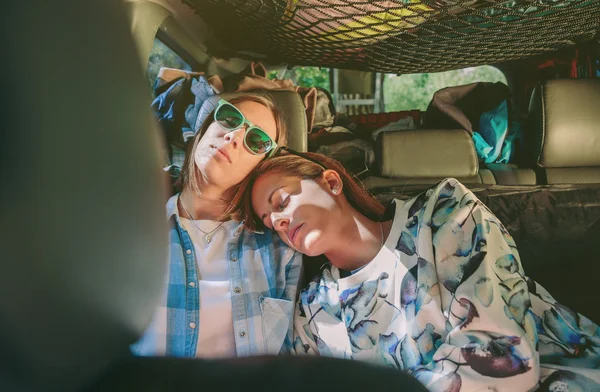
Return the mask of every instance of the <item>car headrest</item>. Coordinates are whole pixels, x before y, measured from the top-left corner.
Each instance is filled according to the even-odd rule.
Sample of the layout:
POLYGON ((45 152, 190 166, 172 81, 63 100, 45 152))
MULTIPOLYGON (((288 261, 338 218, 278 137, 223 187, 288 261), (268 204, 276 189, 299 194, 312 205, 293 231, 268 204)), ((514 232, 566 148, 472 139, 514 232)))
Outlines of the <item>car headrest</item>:
MULTIPOLYGON (((288 147, 296 151, 307 152, 308 135, 306 114, 304 104, 302 99, 298 93, 293 91, 277 90, 271 90, 267 92, 272 97, 276 107, 282 112, 286 123, 288 142, 288 147)), ((225 93, 221 94, 224 100, 244 93, 225 93)))
POLYGON ((537 85, 532 94, 529 109, 529 133, 531 139, 527 140, 529 161, 538 167, 549 168, 584 167, 595 167, 600 166, 600 111, 597 106, 600 101, 600 79, 556 79, 537 85))
POLYGON ((0 65, 2 81, 0 115, 4 122, 3 140, 0 144, 0 176, 3 182, 0 194, 0 248, 2 252, 2 271, 0 275, 0 348, 0 391, 46 390, 67 391, 78 388, 100 372, 115 358, 121 356, 146 328, 162 295, 168 250, 168 235, 164 209, 166 184, 162 181, 158 130, 149 108, 151 94, 143 79, 121 0, 62 1, 59 5, 43 0, 33 0, 27 4, 17 2, 3 11, 3 27, 15 34, 8 45, 3 45, 4 58, 0 65))
POLYGON ((377 143, 379 152, 377 155, 381 176, 395 178, 413 178, 466 177, 474 176, 479 172, 478 160, 472 140, 468 132, 464 130, 428 129, 383 132, 379 135, 377 143))

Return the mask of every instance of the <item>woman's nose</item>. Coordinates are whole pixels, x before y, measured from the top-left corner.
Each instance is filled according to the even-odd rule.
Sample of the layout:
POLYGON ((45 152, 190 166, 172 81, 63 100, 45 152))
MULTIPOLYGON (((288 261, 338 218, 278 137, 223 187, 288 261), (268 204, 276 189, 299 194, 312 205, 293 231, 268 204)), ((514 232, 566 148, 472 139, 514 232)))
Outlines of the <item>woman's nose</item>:
POLYGON ((277 215, 273 217, 273 227, 275 231, 287 231, 289 224, 289 219, 283 215, 277 214, 277 215))
POLYGON ((244 127, 240 127, 240 128, 230 132, 226 133, 224 137, 226 142, 233 145, 233 147, 238 147, 242 142, 243 137, 245 132, 245 128, 244 127))

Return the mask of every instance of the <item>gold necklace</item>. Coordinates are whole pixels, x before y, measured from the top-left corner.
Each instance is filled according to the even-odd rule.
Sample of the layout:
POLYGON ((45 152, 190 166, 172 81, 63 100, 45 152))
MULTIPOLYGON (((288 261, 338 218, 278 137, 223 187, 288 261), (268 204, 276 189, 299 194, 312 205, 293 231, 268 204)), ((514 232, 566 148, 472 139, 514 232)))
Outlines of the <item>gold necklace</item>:
POLYGON ((181 205, 184 210, 189 217, 192 223, 198 230, 204 234, 204 239, 208 245, 211 242, 213 233, 220 227, 226 222, 222 222, 216 227, 212 230, 208 232, 206 232, 198 227, 198 226, 195 222, 194 218, 185 207, 182 200, 180 198, 181 205))

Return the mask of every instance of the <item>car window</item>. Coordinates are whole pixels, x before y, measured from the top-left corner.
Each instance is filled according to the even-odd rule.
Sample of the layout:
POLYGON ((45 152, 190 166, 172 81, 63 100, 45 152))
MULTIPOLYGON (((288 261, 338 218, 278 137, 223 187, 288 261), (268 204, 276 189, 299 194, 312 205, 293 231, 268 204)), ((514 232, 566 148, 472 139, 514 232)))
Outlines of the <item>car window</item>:
POLYGON ((158 38, 154 38, 154 43, 149 58, 147 70, 147 81, 150 87, 152 88, 161 67, 167 67, 180 69, 188 71, 192 71, 191 66, 179 55, 162 41, 158 38))
POLYGON ((318 87, 331 91, 330 80, 330 69, 321 67, 312 67, 298 66, 291 69, 275 70, 269 71, 267 77, 270 79, 291 79, 297 85, 301 87, 318 87))
POLYGON ((383 95, 385 111, 388 112, 417 109, 425 111, 435 92, 446 87, 462 85, 477 82, 501 82, 506 84, 507 80, 503 72, 496 68, 491 66, 479 66, 444 72, 435 73, 407 74, 398 76, 393 74, 385 74, 383 84, 383 95))

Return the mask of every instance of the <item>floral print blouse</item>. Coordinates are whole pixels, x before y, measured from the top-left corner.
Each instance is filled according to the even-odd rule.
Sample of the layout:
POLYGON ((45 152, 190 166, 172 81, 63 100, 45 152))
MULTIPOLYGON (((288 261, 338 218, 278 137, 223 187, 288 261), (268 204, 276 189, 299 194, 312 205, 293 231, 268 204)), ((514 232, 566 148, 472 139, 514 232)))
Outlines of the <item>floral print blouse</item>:
POLYGON ((432 391, 600 391, 600 328, 585 317, 559 304, 538 284, 525 276, 514 241, 498 219, 466 188, 455 179, 447 179, 434 188, 406 202, 395 200, 390 211, 393 216, 392 228, 383 248, 369 264, 349 275, 329 265, 301 293, 295 319, 295 353, 329 356, 366 361, 407 371, 432 391))

